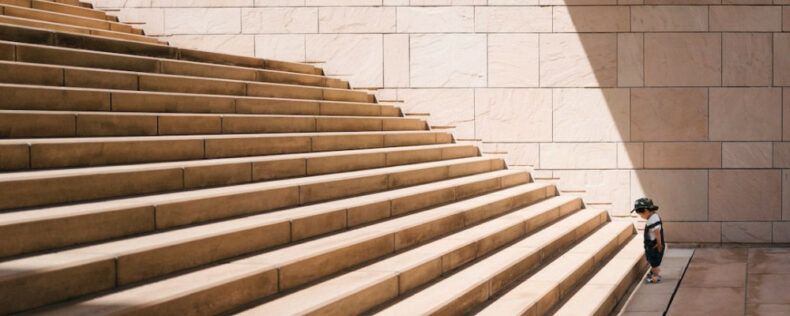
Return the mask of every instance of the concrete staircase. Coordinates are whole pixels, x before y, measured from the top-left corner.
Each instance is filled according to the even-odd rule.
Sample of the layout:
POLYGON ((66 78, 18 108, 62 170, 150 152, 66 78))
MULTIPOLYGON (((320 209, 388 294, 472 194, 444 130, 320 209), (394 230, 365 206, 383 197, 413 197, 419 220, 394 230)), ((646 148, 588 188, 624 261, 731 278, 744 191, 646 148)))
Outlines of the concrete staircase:
POLYGON ((644 270, 640 241, 631 222, 612 221, 604 210, 585 209, 580 199, 558 195, 554 184, 533 182, 528 172, 508 169, 502 159, 482 157, 475 146, 457 144, 449 133, 430 130, 424 121, 403 116, 399 108, 378 103, 372 94, 351 89, 346 81, 324 76, 321 69, 308 65, 176 48, 75 0, 0 0, 0 314, 26 312, 63 315, 145 314, 190 315, 229 313, 276 315, 299 314, 523 314, 600 315, 609 313, 644 270))

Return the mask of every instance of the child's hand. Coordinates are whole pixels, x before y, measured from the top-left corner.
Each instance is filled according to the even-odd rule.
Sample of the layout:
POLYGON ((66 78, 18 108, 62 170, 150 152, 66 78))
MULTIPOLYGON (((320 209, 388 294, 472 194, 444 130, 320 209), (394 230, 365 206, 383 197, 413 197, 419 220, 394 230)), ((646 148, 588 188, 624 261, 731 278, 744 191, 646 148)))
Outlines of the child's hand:
POLYGON ((657 252, 663 252, 663 244, 656 244, 655 248, 659 251, 657 252))

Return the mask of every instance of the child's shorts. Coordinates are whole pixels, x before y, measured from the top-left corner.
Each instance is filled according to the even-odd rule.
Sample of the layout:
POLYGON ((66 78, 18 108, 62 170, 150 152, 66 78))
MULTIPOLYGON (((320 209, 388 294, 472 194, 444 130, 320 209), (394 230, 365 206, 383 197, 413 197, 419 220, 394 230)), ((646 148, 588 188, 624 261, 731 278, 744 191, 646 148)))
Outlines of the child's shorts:
POLYGON ((661 263, 663 258, 664 253, 663 252, 659 252, 655 247, 650 247, 645 249, 645 253, 647 261, 649 262, 650 266, 654 268, 660 266, 661 263))

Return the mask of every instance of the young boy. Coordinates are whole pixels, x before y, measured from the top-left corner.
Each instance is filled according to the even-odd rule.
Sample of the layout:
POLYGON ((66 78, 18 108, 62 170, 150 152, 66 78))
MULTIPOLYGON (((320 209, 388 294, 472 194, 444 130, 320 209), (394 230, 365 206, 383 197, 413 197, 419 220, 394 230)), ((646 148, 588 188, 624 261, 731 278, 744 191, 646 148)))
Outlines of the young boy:
POLYGON ((647 220, 644 233, 644 245, 646 258, 651 267, 651 270, 646 279, 646 283, 657 283, 661 281, 660 270, 660 265, 665 251, 664 238, 661 219, 656 212, 659 208, 650 198, 641 198, 635 201, 633 212, 635 212, 642 218, 647 220))

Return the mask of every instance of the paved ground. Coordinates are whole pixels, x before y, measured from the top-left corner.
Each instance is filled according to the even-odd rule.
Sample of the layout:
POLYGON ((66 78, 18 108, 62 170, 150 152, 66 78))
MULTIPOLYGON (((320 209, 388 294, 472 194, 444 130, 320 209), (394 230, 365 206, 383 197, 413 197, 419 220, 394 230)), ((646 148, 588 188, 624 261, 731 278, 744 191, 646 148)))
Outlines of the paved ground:
POLYGON ((662 282, 658 284, 646 284, 643 282, 639 284, 628 301, 620 314, 624 316, 653 315, 662 315, 669 304, 673 294, 678 285, 682 274, 694 252, 694 249, 672 248, 668 248, 662 263, 662 282))
POLYGON ((665 270, 665 282, 658 285, 640 284, 626 305, 621 315, 661 315, 664 311, 681 274, 690 255, 691 260, 668 310, 667 315, 676 316, 697 315, 716 316, 739 315, 790 315, 790 248, 700 248, 696 249, 669 249, 663 265, 665 270))

